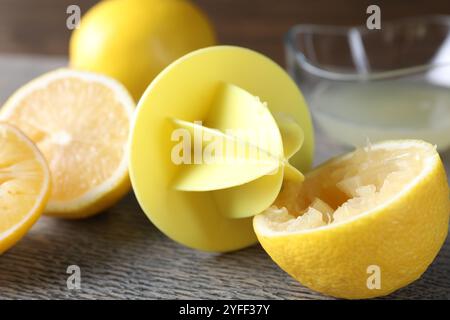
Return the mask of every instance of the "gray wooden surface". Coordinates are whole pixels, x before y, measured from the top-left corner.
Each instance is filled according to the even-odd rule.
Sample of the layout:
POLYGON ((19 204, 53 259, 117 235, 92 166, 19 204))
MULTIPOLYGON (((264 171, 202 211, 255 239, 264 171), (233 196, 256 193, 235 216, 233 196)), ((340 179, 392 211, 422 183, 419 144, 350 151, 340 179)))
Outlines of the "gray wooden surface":
MULTIPOLYGON (((331 299, 303 287, 278 268, 258 245, 237 252, 225 254, 210 254, 187 249, 168 239, 151 224, 140 209, 131 193, 115 207, 96 217, 80 221, 67 221, 43 217, 16 246, 0 257, 0 299, 126 299, 165 299, 169 298, 182 299, 188 298, 201 299, 331 299), (81 290, 68 290, 66 283, 68 275, 66 271, 69 265, 78 265, 81 269, 81 290)), ((438 257, 421 279, 389 296, 393 299, 428 299, 433 298, 450 299, 450 241, 448 238, 438 257)), ((24 58, 0 56, 0 105, 13 89, 41 72, 65 64, 65 60, 45 57, 24 58)), ((320 163, 329 156, 343 151, 318 133, 316 163, 320 163)), ((450 166, 450 151, 442 155, 449 173, 450 166)))

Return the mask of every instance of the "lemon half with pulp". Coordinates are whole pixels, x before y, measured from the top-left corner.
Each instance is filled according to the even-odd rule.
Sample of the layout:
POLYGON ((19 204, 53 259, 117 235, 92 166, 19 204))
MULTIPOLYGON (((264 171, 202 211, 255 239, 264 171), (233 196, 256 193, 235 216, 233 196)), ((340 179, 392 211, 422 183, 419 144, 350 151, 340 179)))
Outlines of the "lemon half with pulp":
POLYGON ((348 298, 365 298, 385 295, 418 279, 431 263, 447 237, 450 207, 449 192, 445 171, 435 147, 422 141, 405 140, 380 143, 331 160, 309 173, 302 184, 285 184, 273 207, 254 217, 254 228, 260 242, 267 252, 280 267, 307 287, 332 296, 348 298))

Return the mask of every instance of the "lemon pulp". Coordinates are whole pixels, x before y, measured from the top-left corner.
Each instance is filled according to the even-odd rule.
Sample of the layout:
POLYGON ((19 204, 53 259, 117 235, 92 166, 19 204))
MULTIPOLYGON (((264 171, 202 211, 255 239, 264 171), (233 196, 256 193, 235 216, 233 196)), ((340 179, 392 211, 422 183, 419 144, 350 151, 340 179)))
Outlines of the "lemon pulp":
POLYGON ((109 207, 127 193, 130 187, 126 149, 134 103, 125 88, 115 80, 98 74, 68 69, 60 69, 48 73, 37 78, 16 91, 3 106, 0 113, 0 119, 12 124, 24 131, 42 152, 48 162, 52 177, 52 192, 45 214, 67 218, 82 218, 98 213, 109 207))
POLYGON ((16 128, 6 123, 0 122, 0 255, 21 239, 37 220, 40 216, 46 205, 50 195, 50 172, 43 156, 33 143, 20 131, 16 128))
POLYGON ((347 158, 316 171, 300 184, 285 182, 283 189, 273 206, 265 211, 268 225, 274 231, 296 231, 314 228, 345 221, 391 200, 414 179, 418 176, 424 167, 428 156, 433 156, 426 150, 413 146, 391 150, 380 149, 372 150, 370 145, 366 147, 358 149, 347 158))

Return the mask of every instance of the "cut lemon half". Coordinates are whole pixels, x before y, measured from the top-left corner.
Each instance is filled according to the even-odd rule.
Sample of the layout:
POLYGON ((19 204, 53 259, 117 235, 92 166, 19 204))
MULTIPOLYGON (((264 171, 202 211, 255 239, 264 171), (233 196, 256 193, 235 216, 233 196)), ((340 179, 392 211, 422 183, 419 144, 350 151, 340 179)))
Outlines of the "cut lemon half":
POLYGON ((285 184, 273 207, 254 217, 254 229, 262 246, 280 267, 307 287, 331 296, 349 298, 365 298, 386 295, 418 279, 434 259, 446 238, 450 211, 449 191, 445 171, 435 147, 422 141, 406 140, 385 142, 357 150, 349 154, 330 160, 307 175, 301 184, 285 184))
POLYGON ((17 91, 6 103, 0 111, 0 119, 15 125, 25 132, 37 145, 47 159, 52 175, 52 194, 45 214, 67 218, 81 218, 95 214, 107 208, 124 195, 130 189, 126 151, 131 119, 134 107, 134 102, 124 87, 116 81, 101 75, 67 69, 60 69, 39 77, 17 91))
POLYGON ((22 132, 10 125, 0 122, 0 255, 21 239, 37 220, 44 209, 50 194, 50 174, 45 159, 36 147, 22 132))

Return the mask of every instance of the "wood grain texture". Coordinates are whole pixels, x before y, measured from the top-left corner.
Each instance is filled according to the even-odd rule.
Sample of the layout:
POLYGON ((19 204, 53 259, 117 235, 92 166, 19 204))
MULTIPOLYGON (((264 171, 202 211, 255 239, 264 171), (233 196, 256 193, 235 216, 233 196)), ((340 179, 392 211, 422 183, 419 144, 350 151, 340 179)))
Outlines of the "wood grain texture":
MULTIPOLYGON (((0 258, 0 299, 187 299, 329 299, 302 286, 278 268, 258 245, 236 252, 225 254, 214 254, 204 253, 185 248, 170 240, 153 227, 139 208, 134 198, 130 195, 118 205, 102 215, 83 221, 67 221, 43 218, 19 244, 0 258), (66 268, 73 264, 80 266, 82 275, 81 290, 73 291, 66 289, 66 268)), ((450 243, 448 239, 439 256, 421 279, 388 297, 396 299, 450 299, 450 243)))
MULTIPOLYGON (((117 205, 99 216, 80 221, 67 221, 43 217, 16 246, 0 257, 0 299, 292 299, 329 299, 302 286, 277 267, 259 245, 235 252, 224 254, 213 254, 200 252, 186 248, 167 238, 152 225, 141 210, 131 193, 117 205), (67 290, 67 269, 68 265, 78 265, 81 269, 81 291, 67 290)), ((450 242, 448 238, 438 257, 422 278, 411 285, 389 296, 394 299, 450 299, 450 242)), ((13 90, 38 74, 65 64, 65 58, 0 56, 0 104, 13 90)), ((333 143, 319 132, 316 138, 316 164, 344 150, 333 143)), ((450 151, 442 155, 448 172, 450 168, 450 151)))

